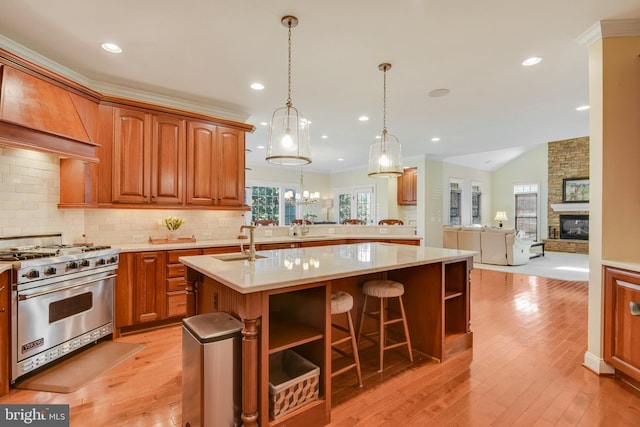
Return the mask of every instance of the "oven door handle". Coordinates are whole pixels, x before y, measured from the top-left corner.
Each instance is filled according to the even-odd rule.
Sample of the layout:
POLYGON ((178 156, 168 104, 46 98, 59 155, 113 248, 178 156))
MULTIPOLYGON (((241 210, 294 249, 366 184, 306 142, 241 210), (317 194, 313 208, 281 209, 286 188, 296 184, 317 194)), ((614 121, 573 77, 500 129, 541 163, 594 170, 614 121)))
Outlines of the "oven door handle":
POLYGON ((18 295, 18 300, 22 301, 61 291, 66 290, 74 289, 85 286, 89 284, 109 279, 114 278, 118 275, 116 274, 106 276, 90 280, 77 284, 70 285, 65 287, 60 287, 47 291, 45 291, 29 295, 18 295))

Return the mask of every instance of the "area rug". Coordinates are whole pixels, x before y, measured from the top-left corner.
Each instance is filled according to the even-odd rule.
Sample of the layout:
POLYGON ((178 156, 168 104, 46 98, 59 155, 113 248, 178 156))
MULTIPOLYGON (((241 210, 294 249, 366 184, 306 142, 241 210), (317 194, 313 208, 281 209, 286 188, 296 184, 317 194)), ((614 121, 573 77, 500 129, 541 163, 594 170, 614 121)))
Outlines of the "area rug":
POLYGON ((570 281, 589 281, 589 259, 587 254, 579 254, 555 252, 546 251, 545 256, 542 256, 530 259, 527 264, 519 266, 502 266, 474 263, 475 268, 495 270, 528 275, 537 276, 570 281))
POLYGON ((129 343, 109 341, 104 341, 79 353, 41 372, 16 383, 16 388, 59 393, 70 393, 77 390, 87 384, 100 375, 119 364, 140 351, 144 348, 144 344, 129 343))

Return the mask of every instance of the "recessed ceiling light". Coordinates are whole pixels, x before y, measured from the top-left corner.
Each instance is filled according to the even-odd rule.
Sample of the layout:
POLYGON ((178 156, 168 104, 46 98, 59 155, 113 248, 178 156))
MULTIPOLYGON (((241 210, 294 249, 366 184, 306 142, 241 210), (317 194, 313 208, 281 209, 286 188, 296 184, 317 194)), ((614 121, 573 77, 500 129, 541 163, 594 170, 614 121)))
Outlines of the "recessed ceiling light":
POLYGON ((364 115, 361 116, 357 119, 360 121, 368 121, 369 119, 369 117, 364 115))
POLYGON ((535 65, 541 62, 543 58, 539 57, 530 57, 522 62, 522 65, 525 66, 530 66, 535 65))
POLYGON ((583 105, 576 108, 577 111, 582 111, 587 110, 591 107, 588 105, 583 105))
POLYGON ((101 44, 101 47, 106 51, 112 53, 121 53, 122 49, 117 45, 113 43, 107 42, 101 44))
POLYGON ((260 122, 260 125, 265 126, 269 125, 267 124, 269 123, 262 121, 264 122, 260 122))
POLYGON ((377 140, 381 139, 381 135, 376 135, 375 138, 377 140))
POLYGON ((322 139, 326 139, 329 137, 326 135, 322 135, 321 137, 322 139))
POLYGON ((441 89, 437 89, 430 91, 428 95, 431 97, 440 97, 445 96, 450 93, 450 90, 448 89, 443 88, 441 89))
POLYGON ((259 145, 255 148, 262 149, 266 148, 262 145, 259 145))
POLYGON ((343 158, 339 158, 338 157, 337 161, 341 162, 345 160, 343 158))
POLYGON ((437 142, 440 141, 440 138, 438 137, 434 137, 430 140, 433 142, 437 142))
POLYGON ((264 85, 258 82, 255 82, 251 84, 250 87, 255 90, 262 90, 264 89, 264 85))

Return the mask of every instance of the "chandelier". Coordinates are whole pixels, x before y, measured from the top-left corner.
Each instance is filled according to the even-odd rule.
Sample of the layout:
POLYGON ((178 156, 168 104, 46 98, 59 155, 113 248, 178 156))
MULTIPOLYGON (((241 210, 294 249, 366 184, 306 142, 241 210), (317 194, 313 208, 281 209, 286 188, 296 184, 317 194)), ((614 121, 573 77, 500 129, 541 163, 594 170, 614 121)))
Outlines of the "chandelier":
POLYGON ((311 157, 309 131, 309 122, 303 117, 302 112, 293 106, 291 98, 291 29, 297 26, 299 20, 293 16, 286 16, 281 19, 281 24, 288 28, 288 96, 285 106, 278 109, 273 113, 269 131, 269 136, 266 157, 266 161, 270 163, 280 165, 299 166, 311 163, 311 157))
POLYGON ((382 63, 377 68, 384 72, 383 109, 383 128, 382 133, 378 141, 371 145, 370 150, 368 176, 380 178, 395 178, 401 176, 403 173, 401 158, 401 147, 397 137, 387 132, 386 123, 386 72, 391 68, 391 64, 387 63, 382 63))
POLYGON ((320 192, 315 192, 311 193, 304 189, 303 175, 301 170, 300 177, 300 192, 295 193, 291 190, 286 191, 284 196, 285 198, 285 202, 290 205, 305 205, 314 204, 318 202, 320 198, 320 192))

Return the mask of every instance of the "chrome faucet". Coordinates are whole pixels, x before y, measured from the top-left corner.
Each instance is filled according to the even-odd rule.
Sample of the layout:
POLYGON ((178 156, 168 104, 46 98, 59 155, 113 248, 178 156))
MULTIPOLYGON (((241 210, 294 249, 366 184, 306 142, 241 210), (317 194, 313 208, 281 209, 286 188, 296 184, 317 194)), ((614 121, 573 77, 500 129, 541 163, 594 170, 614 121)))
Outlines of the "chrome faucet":
POLYGON ((249 229, 249 234, 250 244, 249 249, 244 252, 249 255, 249 261, 255 261, 256 259, 256 252, 254 235, 254 231, 256 227, 257 226, 249 225, 242 225, 240 229, 241 233, 243 229, 249 229))

